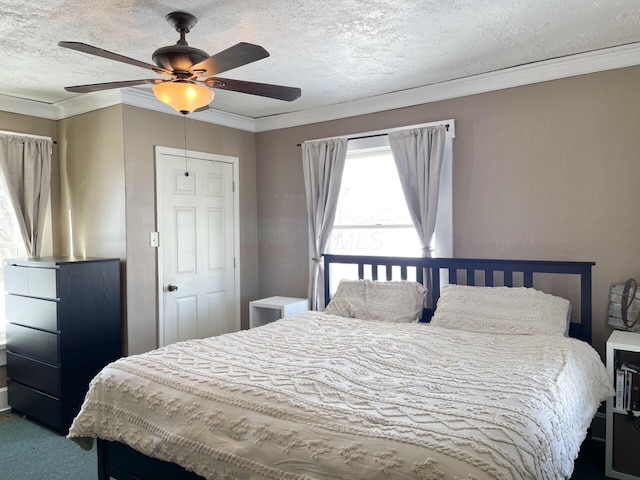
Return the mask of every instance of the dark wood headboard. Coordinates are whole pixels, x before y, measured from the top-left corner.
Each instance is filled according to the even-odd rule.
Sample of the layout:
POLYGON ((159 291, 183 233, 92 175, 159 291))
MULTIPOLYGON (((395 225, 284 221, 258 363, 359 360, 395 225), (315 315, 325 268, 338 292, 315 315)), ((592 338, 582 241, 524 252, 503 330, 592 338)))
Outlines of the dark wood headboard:
MULTIPOLYGON (((325 282, 325 305, 329 303, 331 294, 331 285, 336 285, 340 278, 333 280, 331 276, 331 265, 344 264, 357 266, 357 279, 386 280, 413 279, 429 288, 433 306, 440 296, 441 277, 443 273, 449 283, 467 285, 490 286, 513 286, 516 275, 521 282, 519 286, 534 287, 534 273, 579 275, 579 286, 580 323, 571 322, 569 335, 591 344, 592 296, 592 268, 595 262, 581 262, 477 259, 451 258, 395 257, 361 256, 324 254, 325 282)), ((422 321, 429 321, 433 314, 433 308, 426 308, 422 321)))

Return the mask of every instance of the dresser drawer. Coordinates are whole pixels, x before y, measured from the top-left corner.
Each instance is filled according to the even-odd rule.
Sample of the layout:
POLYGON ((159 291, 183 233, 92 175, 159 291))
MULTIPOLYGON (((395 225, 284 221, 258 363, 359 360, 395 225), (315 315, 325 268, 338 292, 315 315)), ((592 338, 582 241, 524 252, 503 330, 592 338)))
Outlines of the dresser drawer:
POLYGON ((59 367, 35 360, 12 352, 7 352, 7 376, 11 379, 53 396, 60 397, 60 376, 59 367))
POLYGON ((16 295, 6 295, 6 321, 45 330, 54 331, 59 331, 58 314, 58 303, 54 300, 47 300, 16 295))
POLYGON ((6 328, 7 342, 7 350, 11 352, 30 357, 45 362, 57 365, 59 364, 59 337, 57 334, 9 323, 6 328))
POLYGON ((57 283, 57 269, 49 268, 38 268, 13 265, 5 265, 5 289, 7 293, 54 299, 58 298, 57 283))
POLYGON ((60 400, 12 380, 8 380, 7 384, 8 390, 8 402, 11 407, 35 419, 47 424, 56 429, 60 430, 62 426, 62 406, 60 400))

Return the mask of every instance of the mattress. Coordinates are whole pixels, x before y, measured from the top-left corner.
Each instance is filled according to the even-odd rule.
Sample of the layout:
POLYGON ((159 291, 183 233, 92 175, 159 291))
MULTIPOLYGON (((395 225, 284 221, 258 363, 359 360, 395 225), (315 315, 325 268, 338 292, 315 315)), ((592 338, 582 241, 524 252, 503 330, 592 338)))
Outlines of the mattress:
POLYGON ((119 360, 105 367, 92 382, 84 403, 69 432, 69 438, 87 450, 95 437, 122 442, 149 456, 176 463, 208 479, 228 478, 249 479, 537 479, 568 478, 595 411, 612 390, 604 365, 593 348, 578 340, 560 336, 487 334, 452 330, 421 323, 396 323, 351 319, 308 311, 255 329, 199 340, 191 340, 119 360))

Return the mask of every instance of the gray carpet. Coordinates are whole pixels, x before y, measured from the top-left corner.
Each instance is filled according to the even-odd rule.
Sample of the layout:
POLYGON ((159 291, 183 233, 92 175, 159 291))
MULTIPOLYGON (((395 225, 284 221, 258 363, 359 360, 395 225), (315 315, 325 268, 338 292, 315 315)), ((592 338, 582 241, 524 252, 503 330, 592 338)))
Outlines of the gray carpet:
POLYGON ((95 448, 91 451, 84 451, 74 443, 62 436, 34 422, 10 413, 2 413, 0 417, 0 478, 9 480, 97 480, 97 465, 95 448))
MULTIPOLYGON (((0 478, 9 480, 97 480, 97 465, 95 448, 88 452, 81 449, 74 443, 35 422, 10 413, 0 414, 0 478)), ((604 445, 600 442, 585 442, 583 449, 576 463, 574 473, 570 480, 604 480, 604 445)))

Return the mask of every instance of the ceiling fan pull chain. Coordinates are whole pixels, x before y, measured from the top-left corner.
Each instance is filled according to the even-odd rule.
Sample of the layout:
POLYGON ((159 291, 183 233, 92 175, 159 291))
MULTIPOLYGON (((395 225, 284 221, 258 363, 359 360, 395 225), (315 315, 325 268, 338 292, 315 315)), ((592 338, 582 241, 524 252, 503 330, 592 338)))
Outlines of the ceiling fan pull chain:
POLYGON ((187 145, 186 124, 186 113, 183 113, 183 117, 184 137, 184 147, 185 167, 185 171, 184 176, 187 177, 189 176, 188 165, 187 145))

